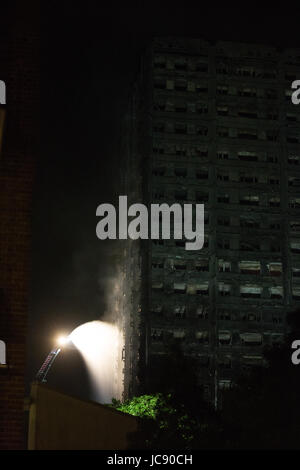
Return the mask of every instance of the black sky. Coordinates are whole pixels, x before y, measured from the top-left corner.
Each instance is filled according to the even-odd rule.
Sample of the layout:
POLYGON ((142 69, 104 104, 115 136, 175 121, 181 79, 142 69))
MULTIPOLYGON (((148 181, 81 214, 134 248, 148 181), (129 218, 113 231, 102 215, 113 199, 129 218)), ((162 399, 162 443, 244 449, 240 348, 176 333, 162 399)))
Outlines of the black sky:
MULTIPOLYGON (((238 9, 228 9, 178 8, 173 6, 153 9, 142 6, 138 8, 100 8, 100 2, 59 2, 54 1, 44 7, 42 14, 41 63, 41 151, 34 194, 33 239, 33 270, 30 321, 28 381, 30 380, 53 343, 53 337, 61 330, 69 331, 79 324, 98 318, 105 309, 106 279, 113 275, 113 266, 109 260, 114 248, 111 244, 97 240, 95 233, 96 222, 95 211, 99 204, 112 201, 116 194, 113 184, 119 156, 115 145, 119 137, 120 119, 125 109, 127 96, 138 67, 138 57, 151 35, 176 35, 272 44, 281 47, 299 47, 298 20, 292 11, 283 13, 281 9, 264 10, 253 3, 244 4, 238 9)), ((70 370, 66 380, 61 358, 60 363, 52 373, 54 383, 68 382, 70 392, 85 394, 84 371, 80 372, 80 377, 70 370)))

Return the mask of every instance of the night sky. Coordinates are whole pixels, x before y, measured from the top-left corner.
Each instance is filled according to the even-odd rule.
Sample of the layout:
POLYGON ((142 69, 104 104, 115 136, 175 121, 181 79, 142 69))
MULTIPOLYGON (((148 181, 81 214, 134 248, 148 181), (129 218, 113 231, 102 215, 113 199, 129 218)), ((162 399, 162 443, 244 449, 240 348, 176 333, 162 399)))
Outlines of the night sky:
MULTIPOLYGON (((110 9, 100 8, 100 2, 84 2, 80 8, 69 2, 54 2, 44 7, 42 14, 41 59, 41 149, 34 192, 33 235, 33 268, 28 347, 28 382, 32 379, 53 344, 54 337, 62 331, 68 332, 81 323, 100 318, 107 308, 107 281, 115 274, 113 261, 118 242, 101 241, 96 238, 96 207, 103 202, 111 202, 119 195, 115 186, 115 174, 120 157, 117 148, 117 142, 120 135, 120 120, 125 110, 127 97, 138 68, 138 57, 152 35, 171 35, 254 42, 294 47, 299 47, 299 25, 293 12, 278 10, 263 10, 252 3, 245 3, 241 9, 217 9, 206 11, 202 8, 176 8, 174 2, 170 8, 152 9, 143 7, 110 9)), ((88 398, 88 387, 84 368, 74 351, 59 357, 49 376, 49 383, 67 391, 88 398)))

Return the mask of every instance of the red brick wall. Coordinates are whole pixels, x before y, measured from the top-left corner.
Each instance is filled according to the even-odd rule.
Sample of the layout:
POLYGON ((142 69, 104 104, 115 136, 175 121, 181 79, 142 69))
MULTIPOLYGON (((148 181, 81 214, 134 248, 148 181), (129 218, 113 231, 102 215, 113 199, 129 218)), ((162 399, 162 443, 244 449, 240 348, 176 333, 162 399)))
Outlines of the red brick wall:
POLYGON ((39 59, 39 36, 38 31, 39 13, 34 2, 21 2, 13 2, 4 17, 1 14, 1 24, 5 23, 4 28, 5 32, 0 35, 0 79, 5 80, 7 93, 6 118, 2 151, 0 155, 0 339, 6 342, 8 370, 0 369, 0 449, 20 449, 24 447, 24 383, 26 356, 26 344, 31 256, 31 216, 32 194, 35 162, 38 149, 39 59))

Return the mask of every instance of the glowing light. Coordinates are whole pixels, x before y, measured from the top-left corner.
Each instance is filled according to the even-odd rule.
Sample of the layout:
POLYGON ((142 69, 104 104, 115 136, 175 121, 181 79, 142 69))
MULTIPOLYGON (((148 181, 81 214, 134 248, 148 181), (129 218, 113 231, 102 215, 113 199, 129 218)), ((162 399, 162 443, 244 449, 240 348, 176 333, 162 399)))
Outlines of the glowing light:
POLYGON ((61 337, 58 337, 57 341, 57 345, 61 347, 62 347, 69 343, 70 341, 70 337, 63 336, 59 336, 61 337))
POLYGON ((116 377, 121 367, 120 362, 121 353, 120 352, 121 336, 117 327, 109 323, 100 321, 93 321, 84 324, 78 327, 70 334, 70 338, 74 345, 81 353, 89 372, 93 389, 93 395, 92 399, 104 403, 110 402, 113 397, 118 398, 117 381, 116 377))

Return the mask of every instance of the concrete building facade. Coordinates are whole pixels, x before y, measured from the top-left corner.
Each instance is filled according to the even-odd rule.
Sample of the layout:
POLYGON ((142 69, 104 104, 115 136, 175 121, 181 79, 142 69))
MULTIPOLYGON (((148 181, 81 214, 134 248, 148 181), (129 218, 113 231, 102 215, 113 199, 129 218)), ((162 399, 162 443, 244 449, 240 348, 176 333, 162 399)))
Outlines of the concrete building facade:
MULTIPOLYGON (((262 349, 284 338, 286 312, 298 307, 300 298, 300 109, 291 102, 291 83, 300 76, 300 50, 279 50, 275 47, 254 44, 222 42, 211 43, 200 39, 158 38, 152 41, 142 58, 140 72, 130 99, 130 107, 125 121, 123 153, 128 193, 133 202, 156 203, 205 203, 205 242, 202 250, 186 251, 184 240, 129 241, 141 261, 139 299, 138 305, 130 306, 131 325, 126 328, 128 344, 140 339, 136 348, 126 350, 125 376, 136 390, 137 356, 142 370, 163 356, 165 341, 171 337, 178 339, 186 355, 197 359, 199 381, 204 384, 206 397, 217 404, 220 390, 229 387, 241 370, 263 363, 262 349)), ((132 271, 127 265, 126 290, 131 292, 128 282, 135 284, 136 264, 132 271)))

